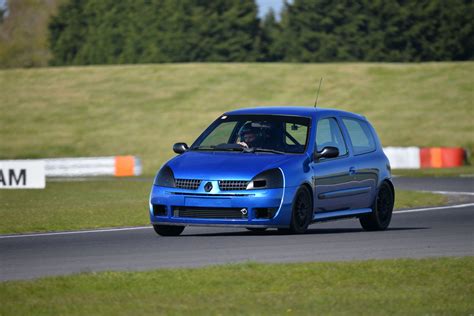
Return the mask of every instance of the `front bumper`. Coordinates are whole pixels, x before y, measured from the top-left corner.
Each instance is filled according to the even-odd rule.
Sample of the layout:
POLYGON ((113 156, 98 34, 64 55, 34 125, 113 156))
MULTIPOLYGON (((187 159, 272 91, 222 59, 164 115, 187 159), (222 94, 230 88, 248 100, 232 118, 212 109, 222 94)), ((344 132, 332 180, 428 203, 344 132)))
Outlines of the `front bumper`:
POLYGON ((191 190, 154 186, 151 191, 149 207, 150 220, 152 224, 167 225, 226 226, 251 227, 288 227, 290 220, 292 199, 297 188, 285 188, 254 190, 226 191, 214 190, 208 193, 203 190, 191 190), (272 214, 272 218, 261 218, 261 210, 268 209, 272 214), (231 214, 234 218, 225 218, 224 214, 231 214), (245 209, 247 214, 240 216, 240 212, 245 209), (158 206, 160 211, 155 211, 158 206), (218 214, 214 218, 213 214, 218 214))

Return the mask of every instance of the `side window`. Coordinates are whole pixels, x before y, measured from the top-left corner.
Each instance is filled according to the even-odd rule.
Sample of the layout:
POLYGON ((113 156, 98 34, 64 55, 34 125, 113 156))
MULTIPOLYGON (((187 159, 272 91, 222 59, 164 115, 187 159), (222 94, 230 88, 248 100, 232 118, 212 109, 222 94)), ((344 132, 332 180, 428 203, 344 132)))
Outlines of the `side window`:
POLYGON ((367 122, 356 119, 342 118, 343 122, 348 132, 353 148, 355 154, 361 154, 371 152, 376 150, 375 140, 369 127, 367 122))
POLYGON ((325 147, 330 146, 338 148, 339 152, 339 156, 343 156, 347 154, 347 147, 344 140, 341 130, 335 118, 326 118, 318 121, 316 131, 316 147, 318 152, 322 150, 325 147))

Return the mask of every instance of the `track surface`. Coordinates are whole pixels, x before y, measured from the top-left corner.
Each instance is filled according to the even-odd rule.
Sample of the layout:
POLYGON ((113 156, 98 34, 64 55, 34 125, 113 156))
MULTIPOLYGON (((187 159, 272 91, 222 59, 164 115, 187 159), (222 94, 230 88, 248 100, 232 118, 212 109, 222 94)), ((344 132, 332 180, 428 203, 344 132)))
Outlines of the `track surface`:
MULTIPOLYGON (((394 214, 389 231, 380 232, 363 232, 357 220, 353 219, 313 225, 306 235, 283 235, 271 230, 262 234, 251 233, 243 229, 191 227, 186 228, 182 236, 165 238, 157 236, 150 228, 130 230, 61 235, 6 238, 0 238, 0 280, 29 279, 43 276, 106 270, 141 270, 166 267, 191 267, 251 260, 262 262, 329 261, 341 260, 443 256, 474 256, 474 206, 467 207, 431 210, 394 214)), ((417 179, 419 185, 427 184, 421 189, 430 190, 429 183, 439 183, 435 190, 452 191, 462 188, 462 192, 474 192, 473 185, 474 179, 458 179, 454 180, 438 179, 417 179)), ((405 179, 396 181, 397 188, 406 188, 401 183, 405 179)), ((414 181, 407 181, 412 186, 414 181)))

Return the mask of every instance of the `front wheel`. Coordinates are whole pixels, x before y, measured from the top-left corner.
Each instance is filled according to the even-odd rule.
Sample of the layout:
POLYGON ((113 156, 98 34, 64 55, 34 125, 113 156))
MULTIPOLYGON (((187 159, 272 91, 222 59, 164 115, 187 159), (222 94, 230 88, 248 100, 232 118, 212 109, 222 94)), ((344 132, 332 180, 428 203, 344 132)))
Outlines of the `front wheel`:
POLYGON ((298 189, 293 202, 292 211, 292 216, 289 229, 289 232, 295 234, 301 234, 305 233, 308 227, 312 220, 313 214, 313 209, 311 196, 309 191, 304 185, 298 189))
POLYGON ((181 226, 161 225, 153 225, 153 227, 156 233, 161 236, 179 236, 183 231, 185 227, 186 226, 181 226))
POLYGON ((373 205, 371 213, 363 216, 359 218, 360 223, 364 230, 370 231, 385 230, 389 225, 391 220, 394 204, 394 193, 390 186, 387 182, 383 182, 380 187, 373 205))

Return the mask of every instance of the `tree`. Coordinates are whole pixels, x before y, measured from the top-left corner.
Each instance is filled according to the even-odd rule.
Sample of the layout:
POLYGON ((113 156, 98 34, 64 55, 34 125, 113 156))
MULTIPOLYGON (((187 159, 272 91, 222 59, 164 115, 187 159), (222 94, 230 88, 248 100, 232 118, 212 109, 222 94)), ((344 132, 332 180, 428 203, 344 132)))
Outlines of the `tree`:
MULTIPOLYGON (((102 0, 69 0, 49 24, 51 50, 54 54, 53 65, 177 62, 209 61, 218 62, 280 61, 299 62, 366 61, 398 61, 461 60, 474 59, 474 35, 473 31, 474 5, 473 0, 424 0, 416 1, 394 0, 295 0, 285 3, 279 22, 274 13, 270 11, 261 22, 258 18, 255 0, 102 0)), ((34 2, 40 0, 17 0, 34 2)))
POLYGON ((460 60, 473 58, 474 37, 472 20, 474 20, 474 2, 467 0, 426 0, 414 1, 392 0, 361 0, 357 1, 341 0, 336 1, 324 0, 295 0, 287 6, 287 24, 284 31, 284 38, 289 43, 285 59, 291 61, 302 61, 306 62, 325 61, 415 61, 442 60, 460 60))
POLYGON ((50 38, 50 48, 54 56, 51 64, 56 65, 79 64, 77 57, 86 38, 88 23, 87 15, 85 13, 85 7, 87 3, 87 0, 72 0, 60 7, 58 15, 53 17, 49 25, 50 38))
POLYGON ((259 39, 258 37, 259 56, 258 60, 261 61, 271 62, 280 61, 284 58, 284 44, 281 39, 283 35, 282 28, 281 24, 277 20, 274 12, 271 8, 270 10, 265 16, 262 22, 261 22, 259 39))
POLYGON ((257 7, 253 0, 217 0, 213 1, 193 0, 125 0, 121 1, 107 0, 98 1, 86 0, 72 0, 60 9, 59 13, 50 23, 51 47, 55 57, 53 64, 84 64, 203 61, 256 61, 257 51, 255 46, 258 29, 257 7))
POLYGON ((5 7, 0 14, 0 56, 0 67, 33 67, 46 65, 51 56, 48 46, 46 25, 50 16, 55 12, 58 5, 61 0, 16 0, 8 2, 8 14, 5 15, 5 7))
POLYGON ((220 0, 210 1, 196 0, 196 6, 193 13, 193 25, 197 32, 192 35, 199 42, 193 51, 195 55, 199 56, 197 60, 202 61, 256 61, 258 52, 256 45, 256 40, 259 29, 259 21, 257 15, 258 11, 254 0, 220 0))
POLYGON ((6 9, 1 7, 0 8, 0 24, 3 23, 4 19, 4 16, 6 12, 6 9))

